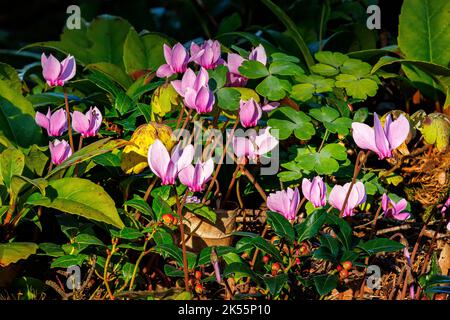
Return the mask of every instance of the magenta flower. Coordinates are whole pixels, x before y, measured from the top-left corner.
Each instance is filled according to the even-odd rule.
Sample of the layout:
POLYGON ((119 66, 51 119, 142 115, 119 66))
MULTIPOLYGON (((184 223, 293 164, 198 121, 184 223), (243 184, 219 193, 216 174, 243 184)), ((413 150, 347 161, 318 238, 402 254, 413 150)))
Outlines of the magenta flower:
POLYGON ((148 161, 150 169, 162 180, 162 185, 173 185, 180 171, 192 162, 194 153, 194 147, 190 144, 182 149, 180 143, 175 146, 170 155, 163 143, 157 138, 150 146, 148 152, 148 161))
POLYGON ((309 179, 305 178, 302 181, 302 192, 306 199, 308 199, 313 205, 316 208, 324 206, 326 203, 326 195, 327 189, 325 184, 320 176, 313 177, 312 183, 309 179))
POLYGON ((223 61, 220 56, 221 54, 221 47, 219 41, 207 40, 200 46, 193 42, 192 42, 190 47, 191 57, 190 61, 193 61, 201 66, 206 69, 214 69, 219 65, 223 63, 223 61))
POLYGON ((392 151, 402 144, 406 139, 409 133, 410 128, 408 120, 402 115, 396 120, 392 122, 391 115, 386 116, 384 129, 377 114, 374 112, 374 129, 365 124, 356 122, 352 124, 353 132, 353 138, 356 144, 361 148, 370 150, 376 153, 380 160, 386 158, 392 157, 392 151))
POLYGON ((198 162, 194 165, 190 164, 183 169, 179 173, 179 178, 182 184, 187 186, 191 192, 198 192, 202 191, 206 183, 210 179, 214 169, 214 165, 212 157, 205 162, 198 162))
POLYGON ((181 43, 177 43, 171 48, 165 44, 163 45, 164 55, 166 62, 167 63, 162 65, 157 69, 156 74, 159 78, 169 77, 177 73, 182 73, 186 71, 189 60, 189 55, 187 51, 181 43))
POLYGON ((249 55, 249 60, 251 60, 258 61, 265 65, 267 64, 267 56, 264 48, 261 43, 255 48, 253 48, 249 55))
POLYGON ((393 218, 397 220, 405 220, 409 218, 410 217, 410 213, 406 212, 402 212, 406 209, 407 203, 406 199, 401 199, 400 201, 396 203, 391 199, 389 198, 387 194, 383 194, 382 199, 382 208, 384 212, 385 217, 389 218, 393 218))
POLYGON ((78 111, 74 111, 72 115, 72 127, 75 131, 79 133, 84 137, 90 137, 95 136, 98 132, 102 122, 102 115, 100 111, 97 107, 91 108, 84 114, 78 111))
MULTIPOLYGON (((365 189, 363 183, 358 181, 354 185, 351 191, 346 205, 344 209, 343 216, 353 216, 354 214, 353 209, 366 201, 366 194, 365 189)), ((334 186, 329 195, 329 202, 335 209, 341 210, 344 203, 345 198, 348 191, 351 183, 347 183, 342 186, 338 185, 334 186)))
POLYGON ((65 161, 66 159, 72 155, 72 151, 67 141, 55 139, 53 142, 49 142, 49 147, 51 155, 51 160, 53 164, 58 165, 65 161))
POLYGON ((259 136, 253 129, 250 133, 248 137, 233 137, 232 143, 234 152, 238 159, 247 158, 256 162, 257 162, 259 158, 274 149, 278 145, 278 141, 275 137, 270 134, 270 127, 265 127, 267 128, 259 130, 259 136))
POLYGON ((262 110, 259 104, 252 98, 251 97, 248 101, 240 100, 240 109, 239 113, 241 125, 246 128, 256 126, 259 119, 261 118, 262 114, 262 110))
POLYGON ((207 71, 202 67, 197 76, 191 69, 187 69, 181 80, 176 80, 171 82, 173 88, 185 99, 183 99, 186 106, 197 111, 200 114, 204 113, 208 113, 212 111, 213 106, 215 102, 215 97, 213 93, 208 86, 209 77, 207 71))
POLYGON ((44 53, 41 56, 42 73, 44 78, 49 86, 63 86, 66 81, 68 81, 74 77, 76 72, 76 63, 74 57, 69 55, 60 63, 51 53, 48 58, 44 53))
POLYGON ((272 211, 279 213, 289 220, 294 220, 296 217, 296 213, 297 213, 300 200, 300 196, 298 188, 293 189, 289 188, 286 190, 278 191, 274 193, 269 194, 267 198, 267 207, 272 211))
POLYGON ((49 107, 46 115, 36 111, 35 119, 36 123, 41 127, 47 130, 49 136, 62 136, 67 129, 67 120, 66 113, 64 109, 60 109, 52 114, 49 107))
MULTIPOLYGON (((241 75, 238 69, 245 60, 242 56, 233 53, 229 53, 227 59, 226 65, 228 68, 227 78, 227 82, 228 86, 242 87, 246 85, 248 80, 247 78, 241 75)), ((261 44, 253 49, 250 53, 248 59, 261 62, 262 64, 266 65, 267 61, 267 56, 264 48, 261 44)))
POLYGON ((242 76, 239 71, 238 69, 245 60, 244 58, 237 54, 233 53, 229 53, 227 58, 227 62, 226 65, 228 68, 227 79, 227 83, 229 86, 238 87, 242 87, 246 85, 248 80, 247 78, 242 76))
POLYGON ((275 109, 280 106, 280 103, 278 102, 268 102, 267 99, 264 99, 263 106, 262 104, 261 109, 265 112, 269 112, 275 109))

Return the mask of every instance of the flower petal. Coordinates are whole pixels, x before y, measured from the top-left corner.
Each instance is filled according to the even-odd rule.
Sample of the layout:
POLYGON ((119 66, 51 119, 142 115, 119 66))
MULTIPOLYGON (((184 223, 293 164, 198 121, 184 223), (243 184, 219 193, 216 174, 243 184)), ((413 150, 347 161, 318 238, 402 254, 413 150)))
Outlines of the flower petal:
POLYGON ((168 152, 166 148, 162 142, 157 138, 150 146, 148 152, 148 161, 150 169, 160 178, 164 180, 166 175, 167 169, 170 161, 170 157, 168 152))
POLYGON ((378 153, 378 149, 375 143, 375 136, 374 129, 365 124, 356 122, 354 122, 353 124, 352 122, 352 127, 353 131, 352 132, 353 138, 355 142, 358 146, 359 148, 374 151, 372 152, 378 153))
POLYGON ((409 121, 408 121, 404 115, 400 115, 398 119, 394 121, 386 128, 387 130, 387 138, 389 142, 391 150, 395 149, 401 145, 406 139, 409 133, 410 129, 409 121))

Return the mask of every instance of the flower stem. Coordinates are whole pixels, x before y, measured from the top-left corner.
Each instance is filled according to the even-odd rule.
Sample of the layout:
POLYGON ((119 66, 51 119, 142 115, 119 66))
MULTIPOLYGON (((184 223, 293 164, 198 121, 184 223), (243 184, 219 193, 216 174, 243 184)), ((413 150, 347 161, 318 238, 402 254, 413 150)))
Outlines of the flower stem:
POLYGON ((368 156, 370 152, 369 150, 366 155, 365 151, 360 151, 357 157, 353 175, 351 183, 346 195, 345 199, 340 211, 339 217, 342 218, 346 205, 347 205, 350 194, 355 183, 358 175, 368 156))
POLYGON ((69 141, 72 152, 72 153, 75 151, 74 146, 73 138, 72 134, 71 119, 70 113, 69 106, 68 98, 66 89, 65 88, 63 89, 64 93, 65 106, 67 121, 68 129, 69 141))
POLYGON ((184 278, 186 291, 188 292, 190 291, 189 284, 188 266, 187 261, 187 256, 185 238, 184 224, 183 220, 182 209, 187 197, 188 193, 188 192, 185 193, 180 203, 180 200, 175 186, 174 185, 175 194, 176 198, 177 212, 179 219, 179 225, 181 237, 182 249, 183 264, 184 278))

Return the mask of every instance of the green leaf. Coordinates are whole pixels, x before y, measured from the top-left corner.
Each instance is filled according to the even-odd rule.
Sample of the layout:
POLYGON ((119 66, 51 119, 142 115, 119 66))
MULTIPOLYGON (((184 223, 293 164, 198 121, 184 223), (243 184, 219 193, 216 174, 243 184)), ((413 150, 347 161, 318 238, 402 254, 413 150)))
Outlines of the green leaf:
POLYGON ((42 195, 45 195, 45 189, 48 185, 48 181, 42 178, 31 179, 24 176, 13 176, 12 179, 12 187, 13 193, 17 195, 22 189, 25 186, 29 184, 37 188, 38 188, 42 195))
POLYGON ((375 96, 378 88, 378 84, 374 80, 366 78, 359 78, 356 76, 348 74, 340 74, 336 77, 336 81, 335 83, 336 87, 341 88, 345 88, 347 95, 351 96, 356 99, 360 99, 365 100, 368 96, 372 97, 375 96))
POLYGON ((12 263, 16 263, 18 261, 22 259, 27 259, 31 255, 35 254, 38 248, 37 244, 29 242, 13 242, 9 243, 0 243, 0 266, 5 267, 12 263))
POLYGON ((115 140, 111 140, 111 138, 104 138, 106 139, 99 140, 92 143, 75 152, 74 154, 61 164, 54 168, 45 178, 48 178, 61 170, 71 166, 75 164, 81 163, 101 154, 109 152, 115 149, 118 149, 128 144, 128 141, 123 140, 119 139, 115 140))
POLYGON ((16 91, 14 87, 12 87, 9 81, 0 80, 0 145, 8 146, 16 146, 26 148, 34 144, 40 144, 42 137, 41 129, 36 125, 34 120, 35 116, 35 112, 31 103, 24 97, 22 95, 20 91, 16 91))
POLYGON ((247 264, 239 263, 231 263, 226 266, 223 273, 223 277, 226 278, 232 275, 234 275, 235 278, 239 279, 243 277, 249 277, 255 280, 257 279, 256 275, 255 274, 250 268, 247 264))
POLYGON ((67 255, 60 257, 56 259, 52 262, 50 267, 53 268, 67 268, 71 266, 82 266, 83 262, 87 259, 88 256, 84 254, 77 254, 73 255, 67 255))
POLYGON ((316 64, 311 67, 311 71, 319 75, 326 76, 330 77, 339 74, 339 70, 332 66, 325 64, 317 63, 319 64, 316 64))
POLYGON ((234 111, 239 109, 239 104, 241 95, 239 91, 238 91, 233 88, 227 87, 223 87, 225 88, 220 88, 217 92, 218 105, 221 109, 226 110, 234 111))
POLYGON ((153 238, 155 241, 155 242, 157 245, 162 244, 173 244, 174 241, 171 234, 167 231, 164 229, 160 228, 159 227, 155 233, 154 232, 153 238))
POLYGON ((280 140, 284 140, 288 138, 293 132, 297 138, 301 140, 309 140, 315 133, 315 129, 311 122, 310 123, 311 118, 301 111, 297 111, 289 107, 280 107, 275 110, 271 113, 269 118, 268 125, 274 129, 278 129, 278 137, 280 140))
POLYGON ((350 225, 343 219, 333 214, 327 214, 326 216, 326 220, 328 224, 332 225, 333 230, 335 231, 336 237, 343 246, 345 250, 350 250, 352 247, 352 229, 350 225))
POLYGON ((160 35, 155 33, 147 33, 140 37, 133 27, 130 29, 124 43, 124 49, 123 60, 127 73, 132 73, 133 71, 150 69, 150 70, 154 71, 165 62, 163 54, 163 47, 164 43, 169 44, 168 40, 160 35))
POLYGON ((126 227, 125 227, 119 231, 114 230, 110 230, 112 236, 115 237, 123 239, 132 240, 138 239, 139 238, 144 237, 144 234, 137 230, 132 228, 126 227))
POLYGON ((286 274, 279 274, 281 275, 273 276, 266 276, 262 277, 263 280, 269 290, 270 294, 274 296, 277 296, 288 281, 288 275, 286 274))
POLYGON ((326 144, 318 154, 315 150, 301 149, 301 148, 297 150, 304 150, 298 153, 295 159, 297 165, 305 170, 310 171, 314 170, 319 174, 331 174, 339 170, 339 162, 336 160, 346 160, 347 156, 345 147, 336 143, 326 144))
POLYGON ((314 63, 312 56, 306 43, 299 31, 297 26, 282 9, 270 0, 261 0, 274 14, 285 26, 289 32, 291 38, 292 38, 302 54, 308 68, 310 68, 314 63))
POLYGON ((65 255, 65 253, 63 249, 62 249, 60 245, 52 243, 40 243, 38 248, 45 252, 45 256, 46 255, 53 257, 59 257, 65 255))
POLYGON ((285 54, 285 53, 280 52, 276 52, 271 55, 273 63, 274 62, 290 62, 297 63, 300 61, 297 57, 285 54))
POLYGON ((339 280, 337 275, 333 274, 327 274, 323 275, 319 275, 313 278, 315 287, 318 293, 322 296, 327 294, 337 287, 339 280))
POLYGON ((193 204, 185 204, 185 208, 196 215, 203 217, 210 221, 210 222, 215 223, 216 221, 216 212, 214 211, 209 207, 205 205, 192 203, 193 204))
POLYGON ((420 0, 405 0, 402 6, 399 22, 398 44, 402 52, 409 59, 413 59, 422 60, 442 65, 447 66, 450 61, 450 52, 448 49, 448 43, 450 43, 450 26, 448 17, 448 13, 450 9, 450 3, 445 0, 422 1, 420 0))
POLYGON ((294 99, 302 101, 306 101, 312 98, 313 94, 316 94, 333 91, 333 88, 335 83, 333 79, 327 79, 321 76, 315 75, 305 76, 307 75, 296 76, 297 80, 302 83, 292 86, 291 95, 294 99))
POLYGON ((138 195, 134 194, 132 199, 128 200, 123 204, 129 206, 137 210, 146 216, 152 217, 153 219, 157 219, 156 218, 152 210, 148 204, 143 198, 138 195))
POLYGON ((340 69, 342 73, 347 74, 353 75, 357 77, 361 77, 365 76, 369 74, 371 70, 371 66, 367 63, 356 59, 348 59, 348 60, 344 62, 340 69))
POLYGON ((245 60, 238 69, 241 75, 250 79, 256 79, 264 77, 268 75, 269 75, 269 73, 265 65, 258 61, 254 60, 245 60))
POLYGON ((16 91, 20 93, 22 89, 22 84, 17 72, 13 67, 5 63, 0 63, 0 80, 8 82, 11 88, 16 91))
POLYGON ((114 201, 105 191, 102 187, 86 179, 76 178, 63 178, 49 181, 49 185, 46 190, 46 196, 36 193, 32 194, 27 200, 27 204, 38 206, 38 205, 85 217, 86 218, 110 224, 122 229, 124 225, 117 212, 114 201))
POLYGON ((86 66, 89 70, 96 71, 102 73, 112 80, 119 84, 122 88, 127 89, 131 86, 132 82, 131 77, 126 74, 120 67, 111 63, 105 62, 99 62, 93 63, 86 66))
MULTIPOLYGON (((198 265, 202 266, 206 266, 211 264, 211 255, 212 247, 205 247, 200 253, 198 259, 198 265)), ((229 246, 217 246, 219 247, 215 247, 216 253, 218 257, 222 257, 229 253, 237 251, 233 247, 229 246)))
POLYGON ((208 70, 210 81, 213 80, 215 83, 215 87, 210 85, 211 88, 215 90, 215 89, 219 89, 223 87, 226 83, 227 79, 227 75, 228 69, 225 65, 220 65, 213 69, 208 70))
POLYGON ((170 205, 166 204, 168 203, 162 199, 159 195, 153 199, 152 204, 152 209, 155 215, 157 220, 160 220, 163 214, 164 215, 166 213, 172 213, 172 209, 171 209, 170 205))
POLYGON ((331 122, 339 117, 339 112, 335 109, 331 107, 327 106, 323 106, 325 107, 311 109, 309 113, 312 117, 321 122, 331 122))
POLYGON ((286 76, 294 76, 302 74, 304 74, 304 70, 301 67, 294 63, 287 61, 275 61, 270 64, 269 71, 272 74, 274 74, 286 76))
POLYGON ((326 247, 332 255, 335 260, 338 256, 339 252, 339 244, 338 240, 337 240, 330 235, 328 234, 324 234, 319 239, 322 246, 326 247))
POLYGON ((282 215, 278 213, 270 211, 266 211, 268 222, 273 229, 275 233, 284 238, 285 237, 289 239, 291 241, 293 241, 295 237, 295 232, 292 226, 288 220, 282 215))
POLYGON ((276 101, 280 100, 285 97, 286 93, 283 87, 282 83, 277 77, 270 75, 261 82, 256 88, 256 92, 257 92, 261 95, 272 101, 276 101))
POLYGON ((347 55, 337 52, 324 51, 320 51, 315 54, 315 56, 316 60, 323 64, 324 64, 338 68, 342 66, 349 58, 347 55))
POLYGON ((271 255, 273 257, 280 262, 282 262, 282 258, 278 249, 272 244, 270 242, 259 236, 252 238, 252 244, 259 249, 264 252, 271 255))
POLYGON ((317 210, 306 218, 301 224, 297 224, 295 227, 297 234, 297 238, 299 243, 305 240, 307 240, 317 235, 317 234, 324 223, 326 218, 327 214, 324 210, 317 210))
POLYGON ((14 148, 10 147, 2 152, 0 155, 0 184, 3 184, 11 193, 12 182, 13 176, 20 176, 22 173, 25 166, 25 157, 22 152, 14 148))
POLYGON ((73 240, 73 242, 82 245, 89 245, 104 246, 104 243, 96 237, 92 235, 88 234, 78 234, 73 240))
POLYGON ((377 238, 379 239, 374 239, 358 245, 358 249, 359 248, 365 251, 368 255, 372 255, 379 252, 392 252, 400 250, 404 248, 404 245, 396 241, 391 240, 386 238, 377 238))

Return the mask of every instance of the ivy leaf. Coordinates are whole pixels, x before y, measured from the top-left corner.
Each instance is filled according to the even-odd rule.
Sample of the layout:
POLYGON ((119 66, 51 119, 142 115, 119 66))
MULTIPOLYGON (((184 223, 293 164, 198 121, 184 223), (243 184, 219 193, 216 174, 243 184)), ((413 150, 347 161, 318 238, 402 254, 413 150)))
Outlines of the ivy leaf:
POLYGON ((339 280, 337 275, 335 274, 324 274, 326 275, 321 275, 313 277, 314 281, 314 284, 318 293, 322 296, 327 294, 331 292, 333 289, 337 287, 339 280))
POLYGON ((373 97, 376 93, 378 88, 378 84, 374 80, 367 78, 358 78, 357 76, 348 74, 339 74, 336 78, 336 84, 335 82, 336 87, 341 88, 345 88, 347 95, 351 96, 356 99, 365 100, 368 96, 373 97))
POLYGON ((278 129, 278 138, 281 140, 285 140, 293 133, 298 139, 303 140, 309 140, 315 133, 315 129, 312 123, 310 122, 311 118, 301 111, 297 111, 289 107, 282 107, 275 110, 270 114, 270 118, 267 124, 274 129, 278 129))
POLYGON ((285 97, 286 93, 284 89, 283 83, 277 77, 270 75, 261 82, 256 88, 256 92, 261 95, 272 101, 276 101, 280 100, 285 97))
POLYGON ((281 237, 289 239, 290 241, 294 241, 295 233, 293 228, 289 221, 282 215, 278 213, 270 211, 267 211, 267 216, 268 222, 273 229, 275 233, 279 235, 281 237))
POLYGON ((250 79, 256 79, 264 77, 268 75, 269 75, 269 73, 265 65, 258 61, 254 60, 245 60, 238 69, 241 75, 250 79))

